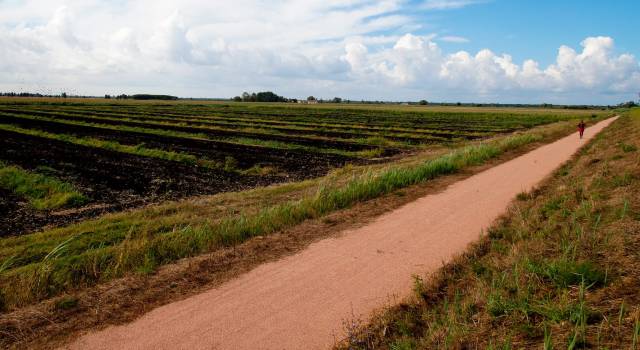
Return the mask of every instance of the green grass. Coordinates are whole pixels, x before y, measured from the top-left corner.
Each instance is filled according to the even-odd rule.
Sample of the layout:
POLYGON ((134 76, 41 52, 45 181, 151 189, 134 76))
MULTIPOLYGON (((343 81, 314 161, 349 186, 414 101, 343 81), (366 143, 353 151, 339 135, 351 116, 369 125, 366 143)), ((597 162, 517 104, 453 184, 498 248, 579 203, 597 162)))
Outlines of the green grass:
MULTIPOLYGON (((253 210, 211 217, 207 220, 188 218, 181 222, 164 223, 163 218, 172 214, 165 214, 157 220, 151 219, 161 208, 120 216, 118 220, 106 218, 97 222, 87 222, 72 226, 4 240, 0 242, 0 262, 12 258, 10 267, 0 274, 0 291, 5 309, 20 306, 82 286, 90 285, 132 272, 149 273, 159 266, 186 257, 213 250, 218 247, 237 244, 255 236, 269 234, 350 206, 388 193, 444 175, 451 174, 470 166, 482 164, 506 152, 543 139, 546 135, 541 131, 510 136, 454 150, 444 155, 417 163, 379 167, 352 176, 349 180, 332 184, 330 177, 323 181, 316 191, 303 196, 296 200, 281 201, 253 210), (148 222, 156 226, 151 229, 148 222)), ((553 130, 566 130, 566 124, 553 130)))
POLYGON ((1 187, 27 199, 31 206, 38 210, 46 210, 55 209, 63 207, 72 207, 84 204, 88 200, 85 196, 73 188, 71 184, 59 180, 50 176, 45 175, 28 171, 16 166, 9 166, 0 161, 0 187, 1 187))

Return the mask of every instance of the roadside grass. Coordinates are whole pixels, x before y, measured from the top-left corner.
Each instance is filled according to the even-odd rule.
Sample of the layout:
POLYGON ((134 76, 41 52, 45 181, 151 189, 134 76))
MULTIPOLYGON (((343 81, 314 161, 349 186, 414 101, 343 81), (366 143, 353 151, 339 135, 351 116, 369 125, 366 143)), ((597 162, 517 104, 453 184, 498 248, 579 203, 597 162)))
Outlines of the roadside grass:
POLYGON ((224 164, 211 160, 199 158, 193 155, 181 152, 168 151, 152 148, 148 148, 141 144, 134 146, 121 144, 115 141, 107 141, 89 137, 77 137, 67 134, 59 134, 51 133, 35 129, 27 129, 8 124, 0 124, 0 130, 3 130, 33 136, 56 140, 78 145, 96 148, 141 156, 173 161, 181 162, 213 169, 224 169, 224 164))
POLYGON ((0 306, 5 309, 12 309, 68 291, 102 282, 130 273, 151 273, 159 266, 182 258, 216 250, 220 247, 234 245, 258 235, 266 235, 375 197, 440 176, 457 172, 467 167, 482 164, 507 152, 538 141, 550 140, 573 130, 573 122, 565 122, 536 128, 528 132, 472 144, 448 151, 405 159, 393 164, 364 167, 345 167, 321 179, 211 197, 202 203, 186 202, 158 206, 112 215, 62 228, 0 240, 0 261, 9 264, 0 275, 0 306))
POLYGON ((74 189, 72 185, 55 178, 47 175, 29 171, 16 166, 7 165, 0 160, 0 187, 11 191, 17 195, 26 198, 31 206, 38 210, 46 210, 55 209, 63 207, 75 207, 83 204, 88 200, 86 196, 74 189))
POLYGON ((577 157, 559 170, 540 188, 519 196, 507 213, 476 243, 470 246, 466 252, 425 280, 417 276, 412 298, 381 312, 367 325, 349 330, 347 338, 335 347, 342 349, 504 349, 508 348, 569 349, 587 348, 608 349, 637 349, 640 329, 640 198, 640 156, 637 150, 640 141, 640 109, 635 109, 619 119, 580 151, 577 157), (620 174, 632 174, 623 181, 619 180, 620 174))

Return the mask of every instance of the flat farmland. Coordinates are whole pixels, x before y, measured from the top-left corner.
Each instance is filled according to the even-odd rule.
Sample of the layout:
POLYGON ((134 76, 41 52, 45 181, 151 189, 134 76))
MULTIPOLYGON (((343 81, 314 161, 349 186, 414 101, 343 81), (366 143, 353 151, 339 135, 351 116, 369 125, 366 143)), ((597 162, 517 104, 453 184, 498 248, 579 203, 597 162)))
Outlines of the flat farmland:
POLYGON ((507 109, 422 108, 325 105, 308 106, 261 104, 114 102, 106 100, 76 100, 65 102, 50 100, 7 100, 0 101, 0 236, 7 236, 34 232, 50 226, 58 226, 110 212, 166 201, 252 188, 319 177, 348 164, 362 165, 392 162, 437 146, 454 146, 467 142, 520 131, 544 124, 578 118, 590 118, 603 112, 582 111, 507 109))

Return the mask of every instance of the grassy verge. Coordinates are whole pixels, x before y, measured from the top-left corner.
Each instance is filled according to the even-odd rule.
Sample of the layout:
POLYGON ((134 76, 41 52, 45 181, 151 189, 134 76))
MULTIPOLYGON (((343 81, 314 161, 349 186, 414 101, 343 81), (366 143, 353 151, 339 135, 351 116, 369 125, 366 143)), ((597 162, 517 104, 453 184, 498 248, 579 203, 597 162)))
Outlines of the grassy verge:
POLYGON ((222 198, 244 198, 253 195, 261 199, 253 206, 230 206, 224 202, 211 203, 198 207, 191 204, 169 205, 115 215, 62 228, 0 241, 0 260, 6 268, 0 275, 0 295, 3 308, 14 308, 82 286, 87 286, 132 272, 148 273, 161 265, 186 257, 214 250, 218 247, 236 244, 255 236, 268 234, 352 205, 435 177, 456 172, 466 167, 483 163, 508 151, 517 149, 533 142, 553 138, 575 128, 572 122, 538 128, 533 131, 471 145, 434 157, 417 158, 386 166, 377 166, 350 171, 349 167, 323 179, 262 189, 245 193, 227 194, 222 198))
POLYGON ((0 187, 1 187, 27 199, 32 207, 38 210, 46 210, 83 205, 87 200, 85 196, 73 188, 71 184, 67 183, 46 175, 30 172, 16 166, 9 166, 0 161, 0 187))
POLYGON ((34 129, 27 129, 7 124, 0 124, 0 130, 3 130, 33 136, 61 141, 78 145, 108 150, 141 156, 181 162, 213 169, 224 169, 224 164, 210 160, 202 159, 190 154, 180 152, 168 151, 145 147, 141 145, 133 146, 127 145, 123 145, 115 141, 107 141, 89 137, 77 137, 66 134, 56 134, 34 129))
POLYGON ((640 161, 640 110, 636 109, 599 135, 580 153, 578 158, 563 167, 541 189, 519 195, 508 214, 462 256, 439 271, 430 279, 415 278, 415 297, 382 313, 370 325, 348 329, 349 337, 338 347, 353 349, 477 349, 509 349, 513 348, 562 349, 594 348, 601 349, 638 349, 640 345, 640 263, 640 161))

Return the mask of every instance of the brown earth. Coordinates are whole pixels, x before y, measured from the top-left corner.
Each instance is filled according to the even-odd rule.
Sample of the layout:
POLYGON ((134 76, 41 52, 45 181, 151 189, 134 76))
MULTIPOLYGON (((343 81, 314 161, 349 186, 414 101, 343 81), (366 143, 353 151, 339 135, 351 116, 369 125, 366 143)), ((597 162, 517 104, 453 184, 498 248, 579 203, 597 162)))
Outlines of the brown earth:
POLYGON ((329 346, 343 336, 341 323, 352 317, 367 318, 376 309, 408 293, 412 283, 411 274, 436 270, 442 263, 463 250, 469 244, 479 238, 480 230, 489 226, 504 210, 515 195, 534 186, 573 155, 576 150, 600 130, 612 122, 613 118, 591 127, 584 141, 572 135, 452 185, 440 194, 424 197, 380 217, 369 225, 345 232, 340 237, 327 239, 314 243, 302 252, 271 263, 264 264, 237 278, 201 294, 156 309, 130 324, 88 334, 69 346, 74 349, 139 348, 265 348, 321 348, 329 346))

